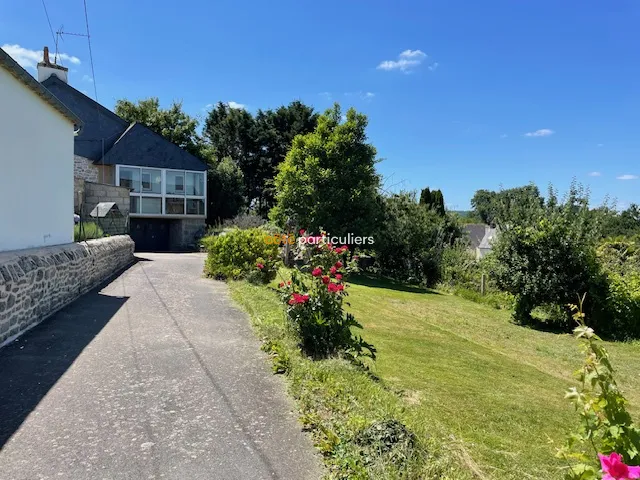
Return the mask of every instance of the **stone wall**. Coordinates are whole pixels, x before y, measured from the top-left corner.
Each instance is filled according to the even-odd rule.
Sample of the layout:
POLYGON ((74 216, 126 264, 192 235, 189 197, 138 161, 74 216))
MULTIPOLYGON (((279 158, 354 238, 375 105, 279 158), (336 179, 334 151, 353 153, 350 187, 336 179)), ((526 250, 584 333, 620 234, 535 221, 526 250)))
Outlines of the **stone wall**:
POLYGON ((96 220, 100 225, 104 232, 111 235, 128 233, 128 215, 130 207, 130 196, 128 188, 94 182, 84 181, 84 197, 83 202, 84 206, 82 216, 84 221, 93 221, 90 214, 97 204, 101 202, 115 202, 123 216, 122 218, 114 219, 105 218, 96 220))
POLYGON ((43 320, 104 281, 133 262, 134 243, 129 236, 124 235, 92 240, 86 242, 0 253, 0 347, 43 320))
POLYGON ((186 219, 175 220, 171 221, 170 228, 170 248, 173 250, 196 250, 198 246, 197 241, 204 235, 206 227, 204 219, 186 219))
POLYGON ((74 155, 74 177, 77 177, 87 181, 97 182, 99 178, 99 170, 97 166, 93 164, 93 161, 87 158, 78 155, 74 155))

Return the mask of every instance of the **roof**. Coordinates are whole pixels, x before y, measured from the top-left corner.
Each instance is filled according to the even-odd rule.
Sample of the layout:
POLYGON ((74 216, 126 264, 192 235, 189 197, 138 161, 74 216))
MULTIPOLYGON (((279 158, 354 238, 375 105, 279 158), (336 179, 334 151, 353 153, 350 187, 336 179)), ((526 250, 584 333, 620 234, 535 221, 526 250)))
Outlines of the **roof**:
POLYGON ((129 127, 117 140, 113 146, 106 154, 102 163, 106 165, 133 165, 137 166, 199 171, 206 171, 208 167, 203 161, 172 143, 142 124, 134 122, 129 127))
POLYGON ((474 249, 479 247, 482 241, 485 236, 488 226, 484 224, 468 224, 463 226, 463 230, 468 234, 470 242, 470 246, 474 249))
POLYGON ((0 66, 4 67, 11 74, 19 81, 60 113, 68 120, 74 124, 78 130, 83 126, 82 119, 78 116, 50 91, 46 88, 23 68, 10 56, 0 47, 0 66))
POLYGON ((75 154, 94 160, 101 159, 103 152, 108 150, 129 126, 128 122, 55 76, 51 76, 41 83, 82 120, 84 124, 82 131, 75 138, 75 154))
POLYGON ((120 212, 119 208, 115 202, 99 202, 90 213, 91 217, 99 218, 112 217, 122 217, 122 213, 120 212))

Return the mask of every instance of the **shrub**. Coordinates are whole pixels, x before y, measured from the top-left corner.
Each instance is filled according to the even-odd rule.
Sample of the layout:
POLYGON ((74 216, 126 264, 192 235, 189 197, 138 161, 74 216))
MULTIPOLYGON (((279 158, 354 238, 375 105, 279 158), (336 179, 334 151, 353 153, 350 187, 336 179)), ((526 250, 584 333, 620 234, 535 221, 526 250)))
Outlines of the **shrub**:
POLYGON ((339 258, 347 252, 342 248, 335 249, 326 244, 321 244, 313 248, 317 251, 312 256, 311 278, 294 271, 290 282, 280 282, 281 298, 286 307, 287 318, 300 338, 302 351, 314 358, 324 358, 336 354, 341 354, 356 361, 361 357, 369 357, 375 360, 375 348, 360 337, 352 334, 351 328, 362 328, 352 314, 343 312, 343 300, 347 293, 348 285, 344 283, 343 277, 346 273, 344 261, 339 258))
MULTIPOLYGON (((620 456, 616 460, 632 465, 640 463, 640 429, 633 421, 626 409, 627 402, 615 380, 614 371, 607 352, 597 335, 585 323, 581 307, 571 306, 574 313, 573 317, 579 324, 574 330, 575 337, 581 341, 586 360, 581 369, 575 374, 580 386, 570 388, 564 397, 572 402, 580 416, 581 424, 579 430, 569 436, 567 442, 557 453, 558 457, 565 459, 569 465, 564 478, 572 480, 585 480, 596 479, 599 456, 604 468, 608 461, 602 461, 601 454, 609 455, 609 459, 620 456), (578 463, 571 464, 572 459, 578 463)), ((628 478, 625 476, 603 477, 604 478, 628 478)))
POLYGON ((78 242, 92 239, 101 238, 105 235, 102 229, 97 223, 93 222, 82 222, 74 225, 74 241, 78 242))
POLYGON ((209 252, 205 265, 205 274, 218 279, 234 279, 247 278, 256 282, 267 283, 275 278, 279 260, 279 247, 264 241, 265 232, 260 229, 234 229, 223 233, 218 236, 205 238, 202 242, 209 252))

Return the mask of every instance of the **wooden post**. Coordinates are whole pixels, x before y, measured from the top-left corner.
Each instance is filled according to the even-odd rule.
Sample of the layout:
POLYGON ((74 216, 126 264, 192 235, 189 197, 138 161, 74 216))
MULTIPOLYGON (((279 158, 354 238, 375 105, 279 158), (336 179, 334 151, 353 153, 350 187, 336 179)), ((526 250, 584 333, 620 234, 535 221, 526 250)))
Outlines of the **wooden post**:
POLYGON ((481 295, 483 295, 484 296, 486 292, 486 275, 483 273, 481 277, 481 295))

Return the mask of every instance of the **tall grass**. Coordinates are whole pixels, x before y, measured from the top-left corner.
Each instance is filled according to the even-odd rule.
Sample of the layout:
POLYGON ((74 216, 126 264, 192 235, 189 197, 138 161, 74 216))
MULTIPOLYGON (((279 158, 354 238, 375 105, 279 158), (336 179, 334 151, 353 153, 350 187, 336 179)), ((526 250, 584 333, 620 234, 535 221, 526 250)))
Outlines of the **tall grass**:
POLYGON ((104 237, 104 232, 98 224, 94 222, 85 222, 83 223, 79 223, 74 225, 74 241, 77 242, 93 239, 100 238, 104 237))

